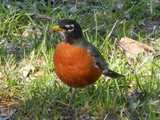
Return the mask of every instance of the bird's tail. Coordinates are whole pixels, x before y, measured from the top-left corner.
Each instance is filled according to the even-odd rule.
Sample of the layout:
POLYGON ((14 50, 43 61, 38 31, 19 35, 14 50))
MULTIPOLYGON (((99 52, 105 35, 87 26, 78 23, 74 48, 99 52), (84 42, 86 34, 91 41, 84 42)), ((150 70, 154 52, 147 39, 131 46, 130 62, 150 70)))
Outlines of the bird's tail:
POLYGON ((120 74, 109 69, 105 70, 104 69, 103 74, 106 76, 108 76, 112 78, 125 77, 124 75, 120 74))

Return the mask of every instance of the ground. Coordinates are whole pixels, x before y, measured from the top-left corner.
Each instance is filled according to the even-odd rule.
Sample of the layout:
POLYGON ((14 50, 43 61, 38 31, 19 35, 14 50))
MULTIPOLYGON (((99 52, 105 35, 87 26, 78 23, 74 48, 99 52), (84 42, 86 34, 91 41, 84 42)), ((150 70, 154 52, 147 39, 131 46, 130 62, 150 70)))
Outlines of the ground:
POLYGON ((108 1, 104 0, 95 0, 70 1, 64 0, 60 1, 52 0, 52 4, 48 2, 32 0, 28 1, 18 0, 20 1, 3 0, 0 5, 0 89, 0 119, 31 120, 73 120, 146 120, 158 120, 160 117, 160 66, 159 52, 160 46, 160 4, 159 0, 124 0, 112 0, 108 1), (51 25, 56 24, 58 19, 67 18, 76 19, 81 25, 86 39, 96 46, 105 58, 109 65, 113 70, 123 74, 126 76, 125 78, 113 79, 102 76, 96 83, 83 89, 79 89, 71 106, 69 103, 70 88, 62 83, 60 81, 54 73, 53 56, 56 44, 58 43, 60 39, 58 35, 51 32, 51 25), (140 55, 130 58, 125 53, 118 45, 119 40, 127 36, 139 42, 144 43, 152 47, 156 51, 150 55, 140 55))

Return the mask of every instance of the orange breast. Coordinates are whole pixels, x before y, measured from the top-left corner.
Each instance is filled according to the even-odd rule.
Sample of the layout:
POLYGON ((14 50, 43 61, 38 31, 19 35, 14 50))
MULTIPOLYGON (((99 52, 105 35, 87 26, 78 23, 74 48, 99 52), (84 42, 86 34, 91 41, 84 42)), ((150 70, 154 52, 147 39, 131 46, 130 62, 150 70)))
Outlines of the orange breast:
POLYGON ((83 87, 93 83, 99 78, 102 72, 101 70, 96 67, 95 67, 93 58, 92 57, 87 51, 86 49, 72 45, 62 42, 58 44, 55 51, 54 58, 55 71, 58 77, 66 84, 72 87, 83 87))

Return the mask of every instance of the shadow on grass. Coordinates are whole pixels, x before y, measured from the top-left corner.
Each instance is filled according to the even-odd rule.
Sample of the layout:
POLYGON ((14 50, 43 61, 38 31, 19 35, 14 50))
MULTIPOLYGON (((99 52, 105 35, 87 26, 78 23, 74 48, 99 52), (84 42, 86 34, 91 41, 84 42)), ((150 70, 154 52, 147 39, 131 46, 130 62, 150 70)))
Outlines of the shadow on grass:
POLYGON ((13 117, 13 118, 18 119, 50 119, 55 117, 58 116, 59 112, 58 114, 59 109, 61 109, 63 104, 67 103, 67 88, 63 88, 58 86, 54 80, 55 83, 48 85, 47 86, 45 81, 45 83, 41 82, 35 82, 28 88, 27 92, 24 97, 24 102, 21 106, 17 111, 13 117))
POLYGON ((70 92, 68 87, 64 86, 59 86, 59 85, 55 80, 53 84, 45 85, 44 86, 43 82, 35 82, 33 86, 32 84, 31 87, 28 92, 24 98, 25 99, 23 104, 21 106, 13 116, 12 118, 16 120, 19 119, 31 120, 40 119, 46 119, 48 120, 53 119, 68 120, 72 120, 85 118, 89 118, 89 120, 92 120, 92 114, 90 113, 91 109, 86 107, 85 106, 86 103, 88 103, 87 99, 89 100, 90 98, 88 99, 89 96, 86 96, 86 94, 93 94, 93 91, 95 91, 95 87, 93 87, 93 86, 87 89, 77 91, 77 94, 75 99, 73 103, 69 104, 70 98, 69 96, 70 92))

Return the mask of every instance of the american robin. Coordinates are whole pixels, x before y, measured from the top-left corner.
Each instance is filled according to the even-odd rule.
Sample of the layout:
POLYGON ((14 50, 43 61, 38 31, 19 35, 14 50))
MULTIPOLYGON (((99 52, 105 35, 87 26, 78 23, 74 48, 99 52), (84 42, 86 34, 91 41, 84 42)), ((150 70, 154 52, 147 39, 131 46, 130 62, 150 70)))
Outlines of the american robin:
POLYGON ((80 26, 75 20, 69 19, 63 19, 58 21, 58 25, 54 26, 53 26, 52 30, 55 32, 59 32, 62 38, 62 41, 57 45, 55 50, 54 59, 55 71, 58 77, 66 84, 71 87, 77 88, 81 88, 91 84, 95 82, 102 75, 100 74, 114 78, 120 77, 124 76, 120 74, 109 69, 107 64, 104 58, 96 48, 84 38, 82 30, 80 26))

